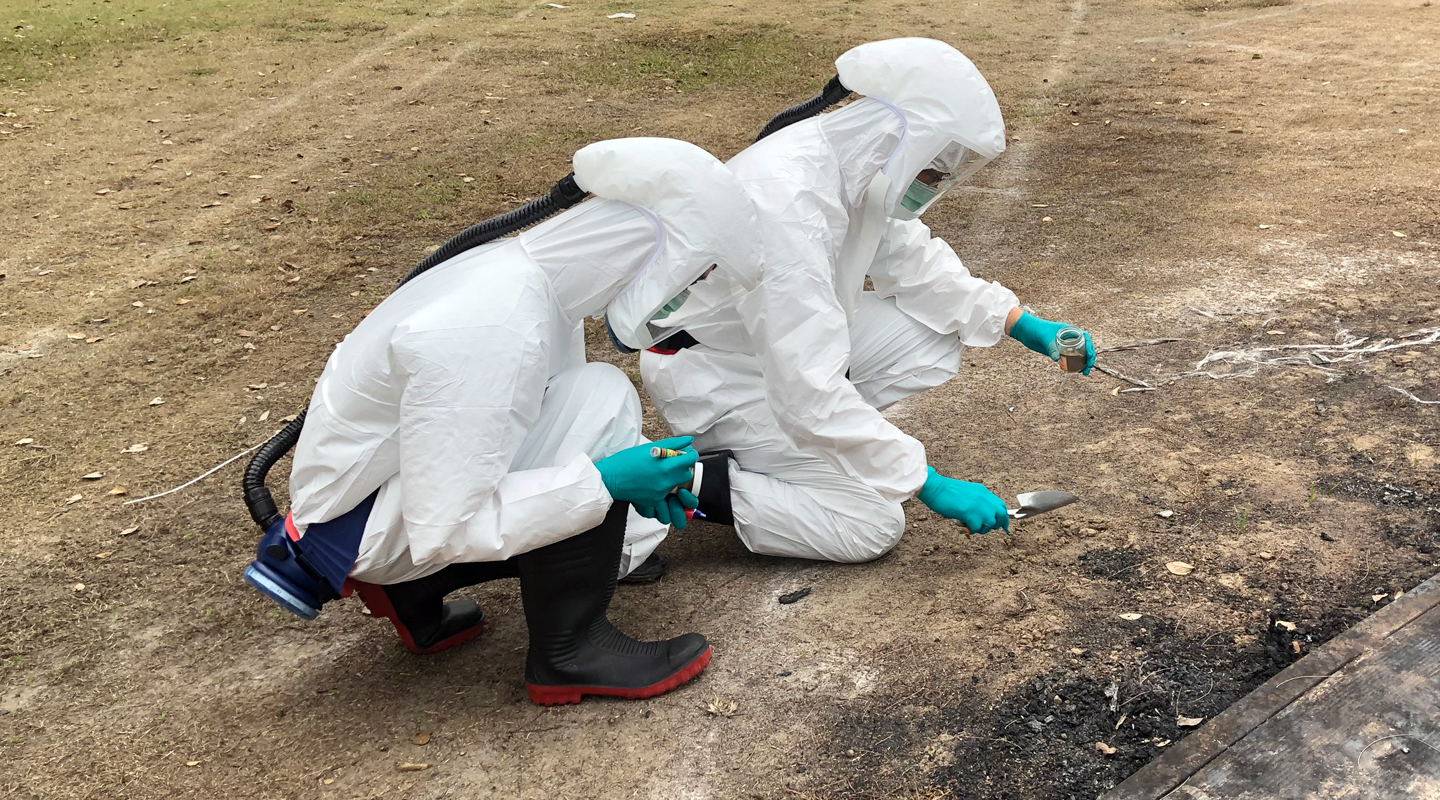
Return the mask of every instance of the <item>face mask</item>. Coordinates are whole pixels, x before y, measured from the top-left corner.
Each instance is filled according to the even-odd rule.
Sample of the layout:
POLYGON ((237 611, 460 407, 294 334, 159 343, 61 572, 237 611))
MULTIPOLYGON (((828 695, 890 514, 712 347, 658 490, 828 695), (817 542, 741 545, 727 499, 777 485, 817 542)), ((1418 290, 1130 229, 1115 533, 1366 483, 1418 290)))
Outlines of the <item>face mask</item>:
POLYGON ((683 305, 690 295, 690 291, 688 288, 661 307, 651 318, 652 321, 664 319, 677 310, 683 305))
POLYGON ((911 212, 918 212, 934 199, 939 192, 938 187, 930 187, 916 178, 911 183, 901 201, 902 207, 911 212))

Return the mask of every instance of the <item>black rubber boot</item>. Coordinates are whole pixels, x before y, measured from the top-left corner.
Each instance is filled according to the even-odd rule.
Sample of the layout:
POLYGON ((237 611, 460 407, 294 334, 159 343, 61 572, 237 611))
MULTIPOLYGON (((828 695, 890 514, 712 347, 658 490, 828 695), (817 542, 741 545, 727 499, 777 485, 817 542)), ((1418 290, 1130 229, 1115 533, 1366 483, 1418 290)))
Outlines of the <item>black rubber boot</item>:
POLYGON ((390 619, 404 644, 416 654, 430 654, 454 647, 475 638, 483 629, 484 613, 477 603, 466 598, 444 602, 446 595, 458 589, 501 578, 518 576, 517 565, 512 561, 453 564, 431 575, 398 584, 382 585, 355 582, 356 590, 373 615, 390 619))
POLYGON ((734 526, 734 519, 732 510, 729 465, 733 458, 733 450, 720 450, 700 455, 699 462, 703 467, 701 485, 697 498, 699 502, 696 517, 709 522, 734 526))
POLYGON ((526 675, 530 700, 545 705, 579 702, 584 695, 604 695, 632 699, 653 697, 674 689, 700 673, 710 661, 711 651, 706 638, 694 632, 660 642, 642 642, 624 635, 605 616, 616 586, 629 504, 614 502, 602 524, 576 536, 518 556, 521 579, 521 594, 530 636, 526 675))
POLYGON ((665 575, 667 568, 667 562, 657 553, 651 553, 644 562, 626 575, 620 578, 619 582, 625 584, 648 584, 657 582, 665 575))

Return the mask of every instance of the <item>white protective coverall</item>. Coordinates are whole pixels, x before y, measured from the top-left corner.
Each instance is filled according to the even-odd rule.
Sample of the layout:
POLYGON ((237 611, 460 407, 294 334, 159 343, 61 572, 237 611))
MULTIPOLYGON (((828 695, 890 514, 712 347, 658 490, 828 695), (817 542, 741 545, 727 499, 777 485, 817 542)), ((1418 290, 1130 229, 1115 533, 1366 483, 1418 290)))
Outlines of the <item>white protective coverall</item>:
POLYGON ((700 344, 667 356, 647 351, 640 361, 647 389, 675 435, 694 435, 700 452, 731 448, 731 499, 737 534, 752 552, 845 562, 868 561, 892 549, 904 531, 902 502, 917 494, 927 476, 925 448, 882 416, 881 408, 953 378, 960 366, 964 346, 992 346, 1003 336, 1006 314, 1019 304, 1010 289, 972 276, 952 249, 899 204, 910 182, 952 141, 965 145, 983 163, 1004 151, 1004 125, 993 93, 970 61, 948 45, 928 39, 900 39, 861 45, 837 60, 841 82, 865 97, 830 113, 796 123, 747 148, 729 163, 756 204, 766 262, 761 286, 734 307, 678 321, 700 344), (868 275, 875 291, 862 291, 868 275))
MULTIPOLYGON (((612 501, 594 461, 643 442, 639 398, 628 376, 611 365, 584 362, 583 318, 607 312, 632 346, 645 346, 644 325, 657 309, 691 284, 712 264, 754 271, 736 281, 753 287, 759 264, 753 207, 726 167, 700 148, 673 139, 629 139, 596 143, 576 152, 576 183, 597 196, 519 235, 467 251, 419 276, 393 293, 337 346, 318 382, 296 452, 290 482, 293 520, 301 535, 309 525, 339 517, 378 490, 350 576, 369 583, 390 584, 421 577, 452 563, 503 560, 588 530, 601 523, 612 501)), ((665 535, 666 526, 630 512, 622 574, 641 563, 665 535)))

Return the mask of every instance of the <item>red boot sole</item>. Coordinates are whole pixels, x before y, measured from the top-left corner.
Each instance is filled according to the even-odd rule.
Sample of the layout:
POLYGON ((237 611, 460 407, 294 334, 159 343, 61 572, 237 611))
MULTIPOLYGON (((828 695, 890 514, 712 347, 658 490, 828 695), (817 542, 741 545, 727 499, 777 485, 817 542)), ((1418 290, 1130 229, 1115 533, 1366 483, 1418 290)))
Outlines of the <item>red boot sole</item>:
POLYGON ((398 619, 398 615, 380 586, 353 580, 354 589, 373 615, 389 619, 403 643, 412 652, 421 655, 427 655, 443 651, 465 643, 477 637, 483 630, 484 622, 453 635, 427 648, 419 648, 405 625, 398 619))
POLYGON ((652 685, 639 688, 626 688, 577 686, 550 686, 527 683, 529 698, 534 704, 545 705, 569 704, 580 703, 584 695, 608 696, 626 699, 648 699, 664 694, 686 683, 701 673, 710 664, 713 648, 708 648, 676 673, 652 685))

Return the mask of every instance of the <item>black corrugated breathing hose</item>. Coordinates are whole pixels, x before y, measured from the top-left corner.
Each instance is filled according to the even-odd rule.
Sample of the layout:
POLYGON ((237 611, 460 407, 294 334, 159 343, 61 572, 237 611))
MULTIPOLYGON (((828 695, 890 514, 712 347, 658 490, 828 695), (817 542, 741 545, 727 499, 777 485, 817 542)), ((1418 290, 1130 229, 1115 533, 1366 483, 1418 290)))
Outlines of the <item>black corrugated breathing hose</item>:
MULTIPOLYGON (((399 282, 398 288, 428 270, 464 252, 537 223, 580 202, 589 194, 576 184, 573 172, 559 181, 547 194, 507 213, 476 223, 450 239, 426 257, 399 282)), ((269 470, 298 443, 307 413, 302 412, 259 449, 246 468, 242 480, 245 503, 253 520, 264 530, 282 518, 271 493, 265 484, 269 470)))
POLYGON ((756 138, 757 142, 786 127, 807 118, 817 115, 845 99, 852 92, 842 84, 837 74, 826 85, 820 94, 802 103, 796 105, 779 113, 768 122, 756 138))

